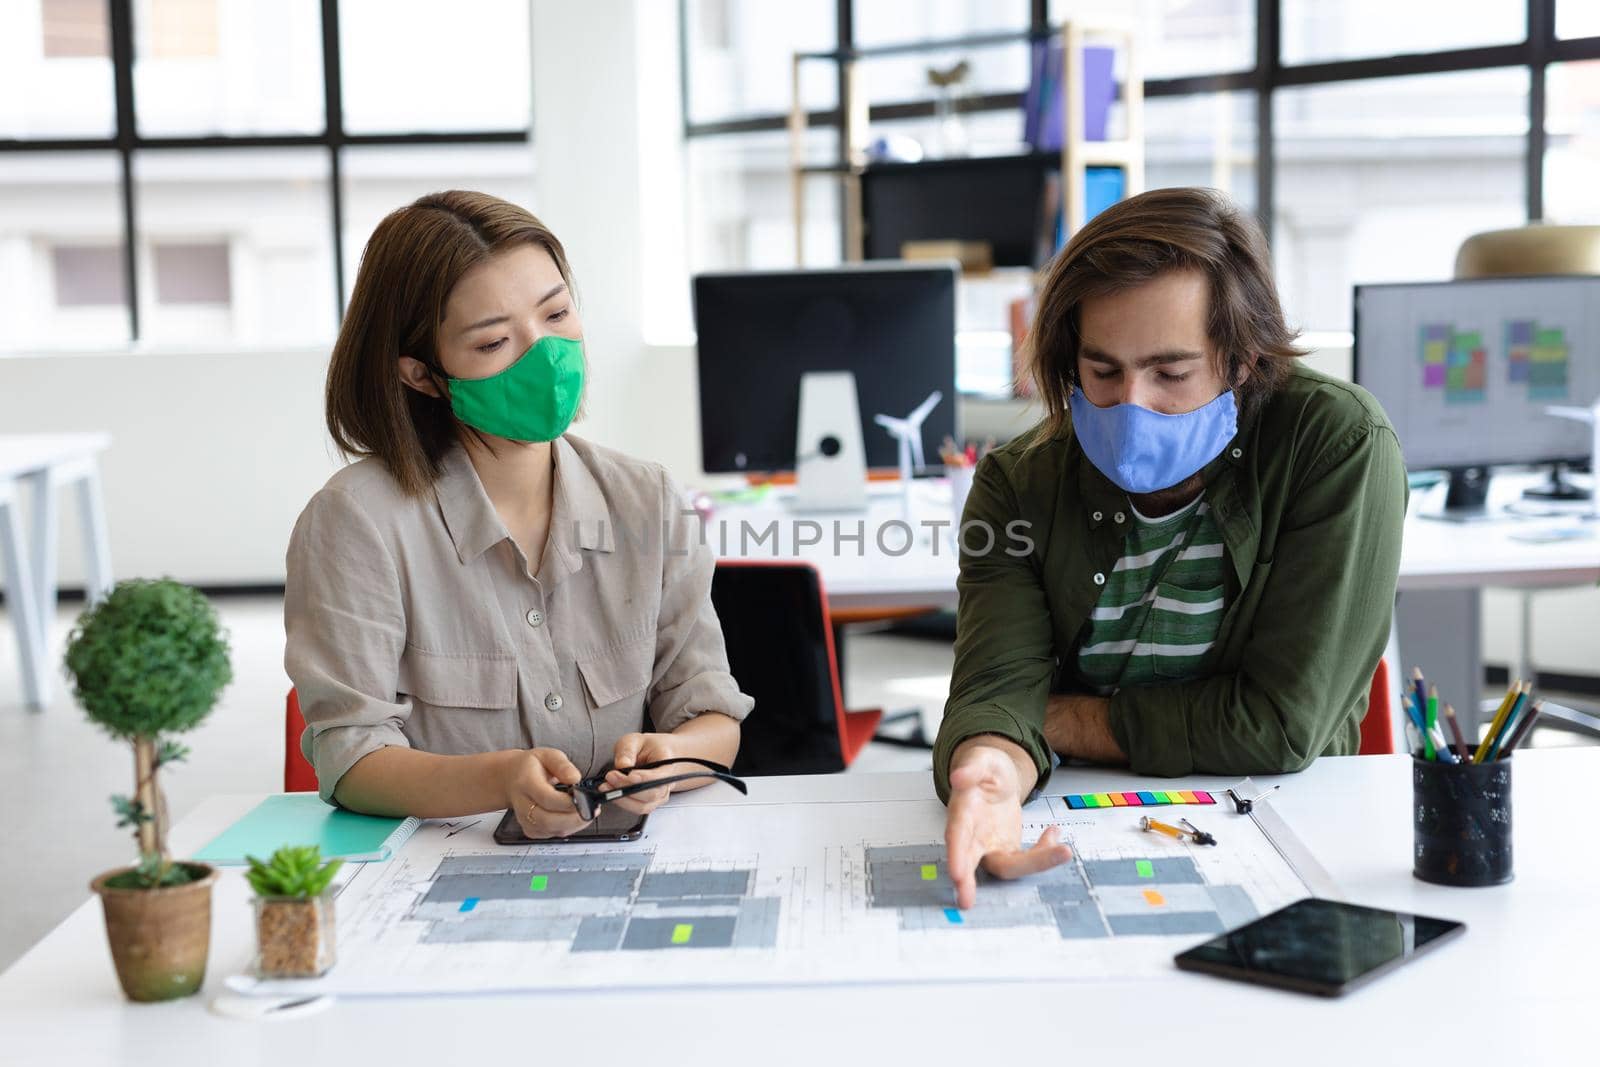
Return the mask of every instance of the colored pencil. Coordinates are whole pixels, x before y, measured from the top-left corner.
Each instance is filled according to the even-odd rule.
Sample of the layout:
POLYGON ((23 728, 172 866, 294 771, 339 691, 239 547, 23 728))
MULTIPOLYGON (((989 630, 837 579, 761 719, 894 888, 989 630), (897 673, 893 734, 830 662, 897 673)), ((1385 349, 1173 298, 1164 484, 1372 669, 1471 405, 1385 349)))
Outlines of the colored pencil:
POLYGON ((1426 708, 1426 685, 1424 677, 1419 667, 1413 667, 1412 684, 1416 699, 1419 712, 1425 714, 1426 708))
POLYGON ((1471 760, 1469 750, 1452 705, 1445 703, 1444 708, 1444 717, 1454 742, 1454 747, 1461 760, 1471 760))
POLYGON ((1435 723, 1430 729, 1429 733, 1433 741, 1433 747, 1437 759, 1442 762, 1454 764, 1459 763, 1459 759, 1446 743, 1442 729, 1435 723))
POLYGON ((1426 704, 1423 733, 1425 742, 1425 755, 1430 760, 1435 758, 1435 744, 1433 737, 1438 715, 1438 699, 1437 686, 1430 687, 1426 704))
POLYGON ((1531 683, 1526 683, 1523 692, 1513 706, 1505 721, 1489 740, 1492 741, 1487 758, 1493 760, 1496 756, 1503 742, 1531 702, 1531 683))
POLYGON ((1517 679, 1511 686, 1492 720, 1488 731, 1483 738, 1474 754, 1474 762, 1482 762, 1486 756, 1494 736, 1502 725, 1511 708, 1521 691, 1521 679, 1517 679))
POLYGON ((1531 732, 1535 722, 1542 712, 1543 703, 1541 701, 1533 704, 1502 747, 1497 759, 1504 759, 1509 758, 1514 750, 1524 742, 1531 732))

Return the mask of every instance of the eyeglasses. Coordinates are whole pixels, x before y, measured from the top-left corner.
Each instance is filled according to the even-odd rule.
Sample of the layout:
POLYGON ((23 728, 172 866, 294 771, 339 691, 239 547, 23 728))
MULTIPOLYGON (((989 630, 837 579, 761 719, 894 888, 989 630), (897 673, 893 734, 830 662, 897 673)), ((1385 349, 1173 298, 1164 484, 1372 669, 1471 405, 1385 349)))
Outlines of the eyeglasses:
POLYGON ((698 758, 684 757, 638 764, 629 771, 649 771, 675 764, 692 764, 706 769, 686 772, 619 787, 608 787, 605 782, 605 773, 585 778, 575 785, 558 784, 554 787, 559 791, 571 794, 575 809, 585 822, 595 820, 605 803, 674 783, 699 779, 710 779, 726 783, 747 795, 747 784, 733 775, 729 767, 698 758))

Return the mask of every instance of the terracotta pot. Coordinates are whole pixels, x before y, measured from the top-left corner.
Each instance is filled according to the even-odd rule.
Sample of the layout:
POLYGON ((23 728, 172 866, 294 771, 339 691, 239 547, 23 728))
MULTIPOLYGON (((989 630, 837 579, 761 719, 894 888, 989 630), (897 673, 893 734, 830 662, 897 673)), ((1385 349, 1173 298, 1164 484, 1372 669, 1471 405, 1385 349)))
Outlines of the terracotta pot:
POLYGON ((153 889, 107 887, 106 882, 133 869, 127 868, 106 872, 91 882, 91 889, 101 897, 111 951, 119 979, 126 996, 133 1001, 163 1001, 194 994, 203 983, 209 950, 212 886, 219 876, 215 868, 203 864, 185 863, 197 878, 187 884, 153 889))

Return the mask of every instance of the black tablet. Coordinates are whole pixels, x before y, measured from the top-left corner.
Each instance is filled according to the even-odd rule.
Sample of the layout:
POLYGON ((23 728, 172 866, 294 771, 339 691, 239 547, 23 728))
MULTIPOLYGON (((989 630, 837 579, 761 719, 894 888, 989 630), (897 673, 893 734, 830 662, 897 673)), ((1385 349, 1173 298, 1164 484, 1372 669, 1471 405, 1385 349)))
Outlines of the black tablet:
POLYGON ((1176 956, 1178 968, 1327 996, 1339 996, 1457 936, 1466 929, 1462 922, 1377 909, 1317 898, 1306 898, 1176 956))

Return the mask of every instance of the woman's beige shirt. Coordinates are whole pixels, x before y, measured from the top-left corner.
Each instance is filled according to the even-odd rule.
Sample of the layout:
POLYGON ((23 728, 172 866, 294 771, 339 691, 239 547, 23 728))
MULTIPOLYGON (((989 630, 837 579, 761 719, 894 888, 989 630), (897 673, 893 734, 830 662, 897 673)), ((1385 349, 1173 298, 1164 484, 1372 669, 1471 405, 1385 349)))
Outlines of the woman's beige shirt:
POLYGON ((714 559, 695 518, 663 469, 568 435, 555 441, 553 509, 546 548, 537 570, 530 567, 491 504, 464 449, 452 450, 431 493, 408 498, 380 462, 369 458, 342 469, 311 499, 294 528, 287 556, 285 664, 308 724, 301 743, 328 801, 344 773, 365 755, 389 744, 449 755, 538 746, 562 749, 586 775, 605 768, 621 735, 639 730, 669 731, 707 710, 743 720, 753 705, 729 673, 724 641, 709 595, 714 559))

